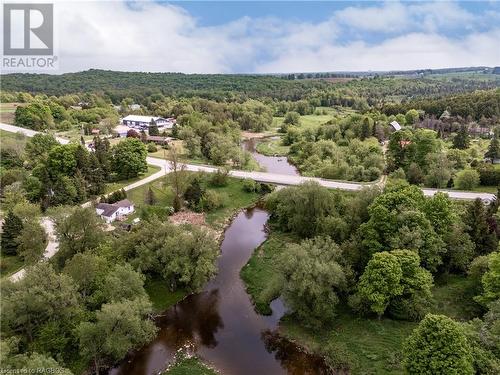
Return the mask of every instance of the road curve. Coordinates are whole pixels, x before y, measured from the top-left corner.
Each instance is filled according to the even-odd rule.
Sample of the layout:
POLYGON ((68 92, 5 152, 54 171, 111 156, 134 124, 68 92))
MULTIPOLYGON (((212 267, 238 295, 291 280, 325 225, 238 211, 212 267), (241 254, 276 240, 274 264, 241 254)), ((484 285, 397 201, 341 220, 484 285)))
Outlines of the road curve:
MULTIPOLYGON (((54 222, 48 217, 41 218, 41 223, 47 235, 47 245, 43 255, 43 259, 41 260, 46 260, 51 258, 58 250, 59 244, 56 237, 55 232, 54 222)), ((25 274, 25 268, 22 269, 11 275, 9 278, 11 281, 15 282, 23 278, 25 274)))

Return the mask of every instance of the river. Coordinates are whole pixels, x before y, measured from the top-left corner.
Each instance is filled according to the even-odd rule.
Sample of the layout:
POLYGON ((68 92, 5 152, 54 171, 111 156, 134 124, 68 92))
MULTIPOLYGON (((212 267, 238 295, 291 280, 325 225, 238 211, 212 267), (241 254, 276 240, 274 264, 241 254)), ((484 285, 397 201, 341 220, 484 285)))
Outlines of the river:
POLYGON ((264 168, 266 172, 280 174, 299 176, 299 172, 295 166, 289 163, 286 156, 268 156, 261 154, 256 151, 256 147, 259 140, 256 138, 251 138, 242 142, 243 149, 251 153, 253 158, 257 161, 260 166, 264 168))
POLYGON ((277 332, 278 323, 286 310, 279 299, 272 303, 273 314, 267 317, 256 313, 239 274, 241 269, 247 262, 252 253, 266 238, 265 225, 268 219, 268 213, 260 208, 250 208, 237 215, 225 232, 225 236, 221 246, 221 254, 218 260, 218 275, 209 282, 201 293, 191 295, 167 310, 156 321, 159 331, 157 337, 149 344, 124 360, 120 366, 111 370, 110 374, 156 375, 165 369, 167 365, 173 361, 175 352, 180 348, 187 346, 191 347, 201 359, 217 369, 223 374, 247 375, 308 374, 326 374, 327 370, 321 357, 309 354, 291 342, 280 337, 277 332))

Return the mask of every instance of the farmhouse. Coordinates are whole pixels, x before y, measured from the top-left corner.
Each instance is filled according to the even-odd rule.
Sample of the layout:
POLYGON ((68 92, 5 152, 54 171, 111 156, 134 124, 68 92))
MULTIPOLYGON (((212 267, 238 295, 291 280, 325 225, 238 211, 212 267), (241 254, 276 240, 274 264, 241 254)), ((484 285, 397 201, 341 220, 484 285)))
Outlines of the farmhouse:
POLYGON ((134 212, 134 204, 125 198, 124 200, 119 201, 111 204, 107 203, 99 203, 96 207, 96 214, 100 216, 106 223, 110 223, 118 219, 119 220, 134 212))
POLYGON ((133 128, 141 130, 147 130, 154 121, 155 125, 159 128, 171 129, 175 123, 175 119, 169 118, 165 118, 152 116, 132 115, 128 115, 122 119, 122 124, 127 126, 133 128))

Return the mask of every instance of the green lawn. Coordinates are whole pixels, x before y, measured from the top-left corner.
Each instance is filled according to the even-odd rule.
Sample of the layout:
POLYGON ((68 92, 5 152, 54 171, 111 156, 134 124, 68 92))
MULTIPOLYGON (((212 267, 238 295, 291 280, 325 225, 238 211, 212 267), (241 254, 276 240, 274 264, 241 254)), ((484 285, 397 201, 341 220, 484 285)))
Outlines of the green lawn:
POLYGON ((153 306, 153 310, 158 313, 166 310, 170 307, 174 305, 185 297, 188 293, 184 290, 178 290, 174 292, 171 291, 165 281, 161 279, 148 279, 145 283, 145 289, 151 301, 153 306))
POLYGON ((4 254, 0 255, 0 268, 1 276, 2 278, 10 275, 16 272, 21 269, 24 265, 24 261, 23 260, 20 256, 14 255, 2 255, 4 254))
POLYGON ((343 364, 348 364, 352 374, 402 374, 401 357, 402 344, 406 338, 416 326, 417 323, 397 321, 389 319, 369 319, 357 318, 347 311, 340 313, 334 324, 329 327, 325 327, 320 331, 311 331, 304 328, 297 322, 289 318, 284 319, 280 325, 281 331, 287 337, 297 341, 302 345, 314 351, 319 352, 328 344, 337 347, 337 362, 340 358, 343 364))
POLYGON ((283 250, 287 243, 293 242, 294 238, 290 235, 281 232, 273 231, 265 242, 258 248, 254 252, 248 262, 241 270, 240 275, 245 283, 248 293, 251 297, 257 312, 267 315, 273 313, 269 305, 272 300, 280 295, 280 280, 276 272, 276 258, 283 250))
POLYGON ((118 190, 126 186, 138 181, 151 175, 161 170, 161 168, 156 166, 148 165, 148 171, 143 174, 137 177, 125 180, 117 181, 118 182, 107 183, 106 186, 105 192, 108 193, 118 190))
POLYGON ((474 293, 473 292, 471 281, 464 276, 451 274, 449 275, 444 275, 435 281, 435 287, 433 288, 434 306, 432 312, 446 315, 456 320, 468 320, 472 319, 480 314, 480 308, 473 300, 474 293))
MULTIPOLYGON (((255 203, 259 198, 259 194, 255 193, 248 193, 243 190, 243 180, 232 178, 228 178, 228 182, 227 186, 221 187, 213 187, 205 183, 207 190, 211 190, 216 191, 224 197, 224 206, 218 209, 211 211, 206 214, 206 222, 216 229, 221 229, 225 223, 227 219, 231 217, 235 212, 242 208, 247 207, 255 203)), ((168 175, 166 180, 163 178, 131 190, 127 192, 128 199, 134 202, 138 209, 144 204, 144 198, 149 187, 151 187, 157 200, 156 205, 163 206, 172 206, 174 196, 168 181, 168 175)), ((203 175, 203 179, 208 179, 210 175, 203 175)))
POLYGON ((179 360, 168 370, 161 375, 214 375, 218 374, 218 372, 210 368, 195 357, 187 358, 187 357, 179 360))

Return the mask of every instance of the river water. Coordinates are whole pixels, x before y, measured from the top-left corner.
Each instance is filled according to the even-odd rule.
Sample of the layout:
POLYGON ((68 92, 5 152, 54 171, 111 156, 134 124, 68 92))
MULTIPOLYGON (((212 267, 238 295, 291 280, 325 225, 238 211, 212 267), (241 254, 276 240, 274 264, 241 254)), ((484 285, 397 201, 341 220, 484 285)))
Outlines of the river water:
POLYGON ((261 154, 256 151, 256 147, 259 140, 255 138, 251 138, 246 140, 242 142, 243 149, 251 153, 253 157, 258 163, 261 167, 265 168, 266 172, 279 174, 292 175, 296 176, 300 174, 299 173, 296 167, 288 162, 287 157, 283 156, 268 156, 261 154))
POLYGON ((118 375, 124 374, 145 375, 159 374, 172 361, 177 350, 187 345, 202 359, 224 374, 246 375, 305 374, 326 374, 327 370, 322 358, 307 353, 291 342, 280 337, 276 331, 279 320, 285 312, 284 306, 279 299, 272 302, 273 315, 263 316, 256 313, 239 274, 241 269, 247 262, 252 253, 266 238, 265 225, 268 219, 268 213, 260 208, 252 208, 241 212, 227 229, 221 247, 221 254, 218 260, 218 274, 204 289, 201 293, 193 294, 166 311, 156 322, 160 330, 156 338, 149 344, 124 360, 120 366, 111 370, 109 374, 118 375))

